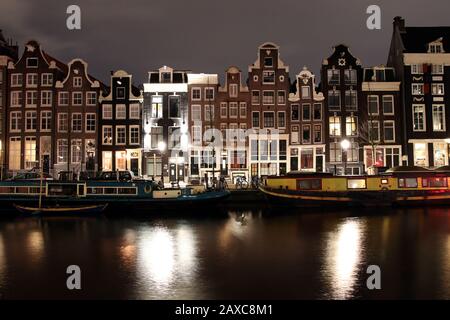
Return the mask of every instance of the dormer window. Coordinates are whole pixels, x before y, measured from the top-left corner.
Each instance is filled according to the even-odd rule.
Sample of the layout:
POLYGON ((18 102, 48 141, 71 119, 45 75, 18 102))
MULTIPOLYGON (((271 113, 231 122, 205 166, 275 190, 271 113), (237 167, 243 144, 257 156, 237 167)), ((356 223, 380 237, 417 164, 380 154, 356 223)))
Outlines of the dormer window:
POLYGON ((433 42, 428 45, 428 53, 442 53, 444 52, 443 48, 442 39, 441 39, 438 41, 433 42))
POLYGON ((160 76, 161 80, 161 83, 171 83, 172 81, 172 74, 169 72, 161 72, 160 76))

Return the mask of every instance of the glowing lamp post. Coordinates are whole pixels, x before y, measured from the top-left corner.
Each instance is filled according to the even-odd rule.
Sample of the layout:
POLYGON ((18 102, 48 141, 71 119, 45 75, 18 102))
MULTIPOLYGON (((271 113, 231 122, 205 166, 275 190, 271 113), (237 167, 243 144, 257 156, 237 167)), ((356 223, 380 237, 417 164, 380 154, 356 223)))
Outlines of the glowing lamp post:
POLYGON ((347 161, 347 151, 350 147, 350 143, 349 140, 345 139, 341 141, 341 147, 344 151, 345 152, 344 165, 344 175, 346 175, 347 161))
POLYGON ((164 186, 164 167, 163 156, 164 152, 166 149, 166 143, 164 141, 160 141, 158 144, 158 149, 160 153, 161 157, 161 181, 164 186))

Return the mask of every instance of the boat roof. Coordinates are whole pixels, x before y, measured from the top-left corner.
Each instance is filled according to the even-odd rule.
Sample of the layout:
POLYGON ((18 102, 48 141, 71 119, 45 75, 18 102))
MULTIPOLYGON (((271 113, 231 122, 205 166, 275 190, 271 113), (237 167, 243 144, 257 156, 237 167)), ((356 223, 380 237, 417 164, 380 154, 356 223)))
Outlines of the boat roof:
POLYGON ((397 173, 428 173, 431 171, 427 169, 422 167, 416 166, 398 166, 389 169, 385 172, 386 174, 397 173))

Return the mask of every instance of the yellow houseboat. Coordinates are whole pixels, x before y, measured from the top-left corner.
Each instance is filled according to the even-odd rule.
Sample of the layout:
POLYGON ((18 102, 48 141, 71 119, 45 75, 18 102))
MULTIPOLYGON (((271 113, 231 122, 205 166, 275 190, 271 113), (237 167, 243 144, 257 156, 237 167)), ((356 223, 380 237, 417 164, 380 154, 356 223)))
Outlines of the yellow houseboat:
POLYGON ((349 206, 377 206, 410 205, 450 204, 450 167, 442 167, 435 170, 429 170, 418 167, 396 167, 381 175, 371 176, 336 176, 326 173, 289 173, 284 176, 270 176, 264 179, 260 186, 260 190, 272 204, 286 206, 334 206, 338 205, 349 206))

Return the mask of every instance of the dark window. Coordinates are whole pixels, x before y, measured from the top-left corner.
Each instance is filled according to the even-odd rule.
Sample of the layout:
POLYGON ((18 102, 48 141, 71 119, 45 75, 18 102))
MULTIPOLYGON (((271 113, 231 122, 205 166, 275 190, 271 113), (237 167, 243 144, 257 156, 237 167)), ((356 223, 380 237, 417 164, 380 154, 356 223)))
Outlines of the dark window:
POLYGON ((304 190, 321 190, 322 188, 321 179, 304 179, 302 180, 297 180, 297 189, 304 190))
POLYGON ((273 65, 273 58, 271 57, 265 57, 264 60, 264 66, 267 67, 272 67, 273 65))
POLYGON ((444 177, 433 177, 429 178, 422 178, 422 187, 447 187, 447 179, 444 177))
POLYGON ((26 66, 30 68, 34 68, 38 67, 38 59, 36 58, 27 58, 26 63, 28 65, 26 66))
POLYGON ((291 112, 291 120, 295 121, 299 120, 299 105, 292 105, 291 108, 292 109, 291 112))
POLYGON ((398 186, 401 188, 417 188, 418 185, 417 178, 399 178, 398 181, 398 186))
POLYGON ((117 87, 116 96, 117 99, 125 99, 125 88, 123 87, 117 87))
POLYGON ((178 96, 171 96, 169 99, 169 105, 170 113, 170 117, 175 118, 179 118, 180 116, 180 108, 179 104, 180 100, 178 96))

